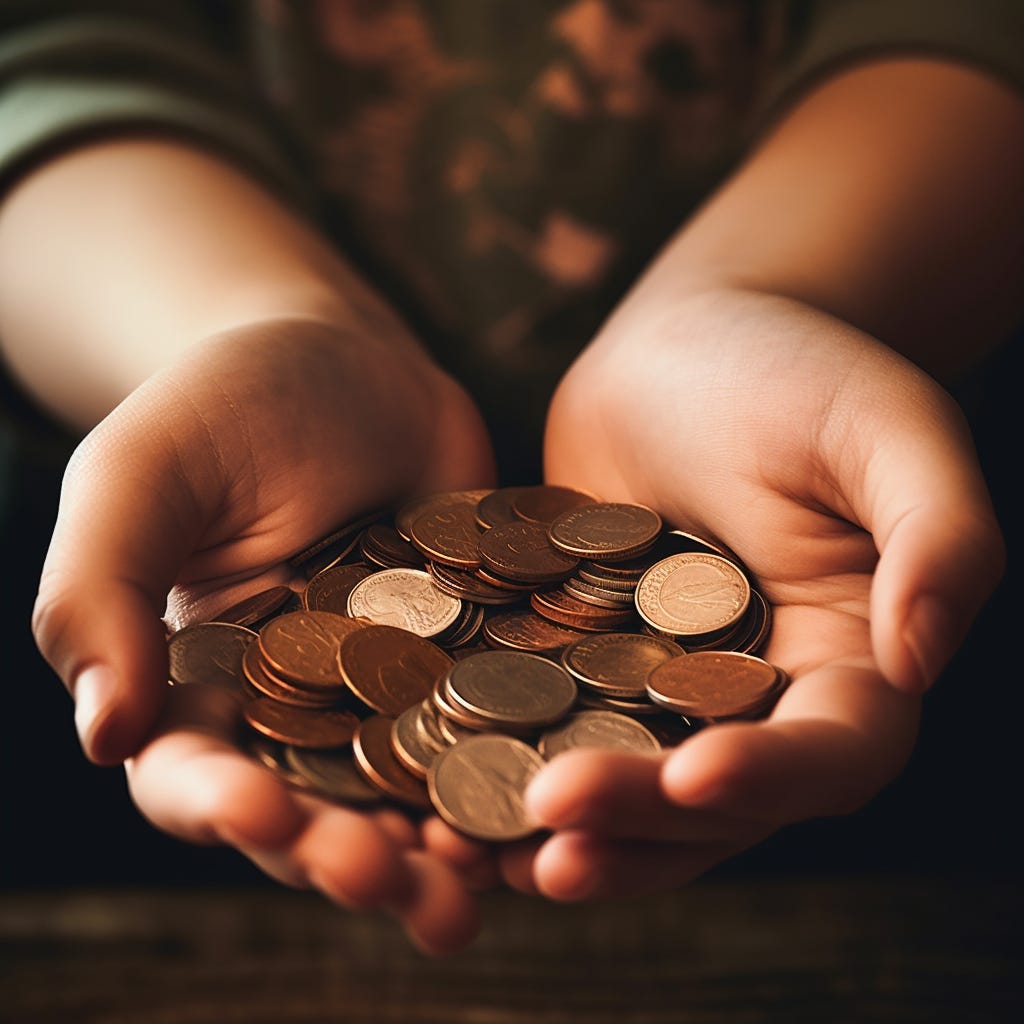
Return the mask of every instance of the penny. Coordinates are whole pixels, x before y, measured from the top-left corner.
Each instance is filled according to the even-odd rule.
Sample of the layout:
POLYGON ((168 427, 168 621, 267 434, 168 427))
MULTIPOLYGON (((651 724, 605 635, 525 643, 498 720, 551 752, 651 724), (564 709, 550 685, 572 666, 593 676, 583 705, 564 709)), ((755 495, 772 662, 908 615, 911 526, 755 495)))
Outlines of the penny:
POLYGON ((538 740, 538 751, 544 759, 549 759, 564 751, 581 747, 618 750, 634 753, 653 753, 662 750, 662 745, 648 729, 631 717, 617 712, 594 710, 587 710, 574 713, 542 734, 538 740))
POLYGON ((368 781, 385 795, 407 805, 425 809, 429 808, 431 803, 427 788, 423 781, 406 770, 398 760, 390 743, 394 718, 383 715, 374 715, 360 722, 353 738, 353 755, 356 767, 368 781))
POLYGON ((339 676, 334 687, 323 687, 316 690, 304 689, 289 683, 270 672, 261 655, 259 643, 250 645, 243 656, 242 667, 246 682, 251 686, 255 696, 266 696, 290 705, 311 708, 330 706, 345 692, 344 680, 339 676))
POLYGON ((416 518, 432 510, 448 509, 465 505, 472 511, 482 499, 491 493, 490 488, 481 490, 468 490, 436 493, 412 499, 400 508, 394 518, 394 524, 400 535, 407 540, 411 540, 411 527, 416 518))
POLYGON ((319 795, 347 804, 364 805, 376 803, 382 798, 380 792, 366 781, 354 764, 350 750, 316 750, 287 746, 283 750, 285 762, 289 769, 307 785, 313 787, 319 795))
POLYGON ((430 698, 438 713, 438 725, 444 735, 451 739, 452 733, 445 727, 449 724, 455 724, 461 729, 475 732, 486 731, 493 727, 493 723, 487 719, 473 713, 452 698, 447 675, 436 684, 430 698))
POLYGON ((354 617, 365 617, 375 624, 399 627, 423 637, 435 636, 456 622, 462 610, 462 601, 441 592, 434 585, 428 572, 419 569, 395 568, 374 573, 355 585, 348 597, 348 614, 354 617))
POLYGON ((312 611, 324 611, 348 617, 347 606, 348 596, 356 584, 370 575, 373 571, 367 564, 360 562, 336 564, 321 571, 309 580, 303 592, 303 603, 305 608, 312 611))
POLYGON ((671 641, 643 635, 619 632, 589 636, 575 642, 562 651, 561 664, 578 681, 591 688, 612 696, 629 697, 641 697, 647 694, 647 680, 654 668, 674 657, 682 656, 684 652, 679 645, 671 641))
POLYGON ((581 601, 598 607, 616 610, 628 609, 632 610, 634 606, 634 593, 591 584, 579 578, 573 577, 564 582, 563 587, 567 594, 581 601))
POLYGON ((346 685, 365 705, 381 714, 395 716, 431 694, 437 680, 442 677, 455 662, 450 656, 428 640, 398 627, 370 625, 350 635, 341 646, 341 669, 346 685))
POLYGON ((651 547, 661 533, 662 521, 659 514, 646 506, 625 503, 599 502, 571 509, 558 516, 548 527, 548 538, 554 547, 577 558, 613 560, 632 558, 651 547))
POLYGON ((520 609, 500 613, 485 621, 483 628, 484 639, 490 646, 532 653, 559 651, 567 645, 589 634, 583 631, 554 623, 529 610, 520 609))
POLYGON ((437 738, 427 739, 427 733, 420 727, 420 721, 424 714, 424 704, 422 702, 406 709, 395 720, 392 728, 391 741, 394 753, 406 769, 421 779, 425 779, 430 765, 435 757, 449 745, 437 727, 437 738))
POLYGON ((242 658, 246 650, 257 638, 257 633, 245 627, 221 622, 204 622, 186 626, 171 635, 167 643, 169 680, 176 684, 204 683, 223 687, 237 693, 242 691, 242 658))
POLYGON ((428 562, 428 570, 436 587, 443 592, 459 599, 485 605, 502 605, 514 603, 520 599, 521 593, 487 583, 474 573, 433 562, 428 562))
POLYGON ((521 487, 504 487, 496 489, 485 496, 479 501, 475 509, 475 518, 477 523, 481 528, 486 529, 516 521, 520 519, 514 510, 513 505, 514 500, 527 488, 521 487))
POLYGON ((439 754, 432 764, 427 779, 431 802, 441 817, 456 829, 472 837, 485 841, 508 841, 524 838, 538 830, 539 826, 526 811, 523 796, 530 781, 545 763, 539 753, 523 741, 498 734, 483 734, 461 741, 439 754))
POLYGON ((632 619, 635 613, 631 605, 626 608, 605 608, 575 598, 562 587, 554 590, 536 591, 530 595, 530 604, 537 614, 553 622, 580 630, 608 630, 624 624, 632 619))
POLYGON ((513 497, 511 504, 514 512, 523 521, 547 526, 563 513, 576 506, 591 504, 598 500, 595 496, 572 488, 550 485, 523 486, 513 497))
POLYGON ((336 689, 340 674, 339 654, 342 640, 364 626, 350 618, 324 611, 295 611, 273 619, 260 629, 259 640, 261 653, 274 673, 297 685, 311 689, 326 688, 330 690, 336 689))
POLYGON ((421 567, 425 560, 420 551, 399 534, 394 527, 384 523, 375 523, 365 529, 360 537, 360 551, 368 561, 385 568, 400 567, 421 567))
POLYGON ((376 511, 358 519, 350 521, 291 557, 288 561, 289 566, 300 571, 309 579, 324 569, 346 557, 358 544, 361 533, 365 528, 384 517, 382 511, 376 511))
POLYGON ((231 605, 212 617, 209 621, 234 624, 257 630, 260 624, 282 610, 288 604, 297 600, 298 596, 288 585, 279 585, 264 590, 231 605))
POLYGON ((352 712, 340 710, 306 709, 289 706, 271 698, 261 697, 248 702, 244 708, 245 720, 257 731, 277 741, 300 747, 321 748, 343 746, 351 741, 359 720, 352 712))
POLYGON ((734 563, 718 555, 701 552, 687 552, 671 556, 658 562, 645 572, 637 587, 635 603, 640 616, 658 631, 681 637, 701 636, 725 631, 737 623, 745 611, 750 599, 750 586, 746 577, 734 563))
POLYGON ((558 664, 533 654, 515 651, 492 651, 474 655, 456 662, 448 672, 446 679, 448 691, 454 702, 474 715, 499 725, 522 729, 538 728, 553 723, 565 715, 576 701, 577 687, 571 676, 558 664))
POLYGON ((734 652, 709 651, 692 653, 666 661, 652 671, 648 679, 647 689, 650 700, 661 706, 688 716, 703 718, 724 718, 746 714, 764 707, 780 686, 781 674, 774 666, 756 656, 734 652))
POLYGON ((475 509, 467 505, 458 505, 450 508, 436 509, 429 511, 415 519, 410 527, 410 540, 417 550, 430 559, 439 563, 461 569, 472 569, 480 565, 479 540, 481 533, 475 519, 475 509))
POLYGON ((576 567, 578 559, 557 550, 549 542, 546 529, 540 525, 525 522, 508 524, 492 528, 481 535, 479 549, 483 563, 497 573, 514 581, 537 583, 555 582, 568 576, 576 567))

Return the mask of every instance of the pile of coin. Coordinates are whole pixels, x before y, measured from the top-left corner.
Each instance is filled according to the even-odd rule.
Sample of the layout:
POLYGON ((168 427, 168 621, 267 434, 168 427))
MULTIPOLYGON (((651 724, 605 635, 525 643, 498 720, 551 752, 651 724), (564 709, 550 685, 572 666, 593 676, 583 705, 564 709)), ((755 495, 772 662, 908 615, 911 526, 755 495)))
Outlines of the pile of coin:
POLYGON ((290 560, 305 586, 273 588, 168 637, 171 685, 202 684, 228 689, 238 698, 240 747, 290 783, 343 803, 366 804, 386 799, 416 812, 433 809, 457 829, 482 840, 505 841, 528 835, 537 828, 525 811, 521 794, 545 760, 573 747, 594 746, 649 753, 676 744, 703 724, 767 715, 787 683, 786 674, 758 656, 770 632, 770 608, 736 554, 709 540, 665 527, 656 511, 639 505, 608 502, 569 488, 539 485, 436 494, 411 502, 392 515, 376 514, 345 525, 290 560))

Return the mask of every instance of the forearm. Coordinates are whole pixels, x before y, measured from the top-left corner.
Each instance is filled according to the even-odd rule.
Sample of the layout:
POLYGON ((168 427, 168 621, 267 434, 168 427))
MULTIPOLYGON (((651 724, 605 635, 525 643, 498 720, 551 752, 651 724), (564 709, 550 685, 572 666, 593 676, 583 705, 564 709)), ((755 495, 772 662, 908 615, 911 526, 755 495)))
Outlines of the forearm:
POLYGON ((765 292, 796 299, 857 326, 905 355, 948 386, 1002 342, 1024 321, 1020 284, 1024 268, 1024 99, 994 79, 963 66, 923 60, 892 60, 855 68, 821 85, 793 108, 738 172, 673 239, 622 310, 625 317, 647 317, 671 306, 682 294, 725 288, 765 292))
POLYGON ((295 213, 268 191, 223 160, 177 142, 141 139, 106 142, 75 150, 46 164, 18 185, 0 208, 0 339, 8 365, 27 390, 58 417, 80 428, 89 428, 141 382, 199 340, 249 323, 282 318, 319 319, 344 329, 374 319, 374 330, 361 332, 360 344, 412 348, 415 344, 338 255, 295 213))

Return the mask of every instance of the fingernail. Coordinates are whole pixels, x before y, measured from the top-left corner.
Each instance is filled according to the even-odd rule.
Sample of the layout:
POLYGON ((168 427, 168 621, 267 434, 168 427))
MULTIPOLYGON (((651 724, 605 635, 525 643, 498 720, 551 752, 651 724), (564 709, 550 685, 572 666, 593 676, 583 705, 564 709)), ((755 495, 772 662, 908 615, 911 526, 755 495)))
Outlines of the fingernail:
POLYGON ((954 631, 953 621, 945 604, 933 595, 923 595, 916 600, 907 618, 903 632, 903 638, 910 651, 918 673, 918 678, 911 681, 915 690, 920 693, 930 687, 946 663, 958 639, 954 631))
POLYGON ((75 701, 75 723, 82 746, 88 757, 92 754, 98 734, 113 709, 113 699, 116 683, 113 672, 105 664, 94 664, 81 671, 75 680, 72 689, 75 701))

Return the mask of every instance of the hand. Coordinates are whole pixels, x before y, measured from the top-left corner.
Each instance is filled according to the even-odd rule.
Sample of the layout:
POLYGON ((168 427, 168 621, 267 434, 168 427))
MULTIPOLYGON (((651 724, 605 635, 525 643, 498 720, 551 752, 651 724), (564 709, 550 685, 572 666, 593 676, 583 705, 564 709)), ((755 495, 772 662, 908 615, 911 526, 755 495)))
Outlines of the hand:
POLYGON ((543 842, 504 853, 504 875, 515 886, 563 899, 625 894, 683 884, 791 821, 854 811, 899 774, 915 742, 920 699, 962 639, 1003 569, 1002 541, 964 422, 949 396, 903 358, 848 325, 793 301, 733 290, 676 300, 670 309, 653 307, 640 288, 570 371, 552 405, 545 448, 548 481, 657 508, 667 522, 722 541, 743 558, 774 608, 774 628, 764 657, 789 672, 792 684, 764 722, 719 724, 702 731, 671 752, 647 758, 582 750, 562 755, 539 773, 527 794, 528 806, 554 834, 543 842))
POLYGON ((154 824, 184 841, 231 843, 274 877, 292 885, 312 885, 346 906, 387 908, 398 916, 416 942, 428 949, 454 949, 469 940, 475 927, 476 907, 450 867, 414 848, 415 831, 397 815, 370 817, 297 794, 233 749, 218 726, 218 708, 167 684, 165 617, 179 627, 277 582, 288 582, 287 558, 340 523, 395 504, 407 495, 490 484, 493 473, 488 445, 476 409, 456 385, 422 357, 392 356, 373 334, 364 340, 330 324, 295 319, 256 324, 205 340, 139 387, 87 436, 68 466, 55 530, 45 563, 34 623, 40 649, 76 699, 76 719, 84 751, 95 763, 127 763, 131 794, 139 809, 154 824))

